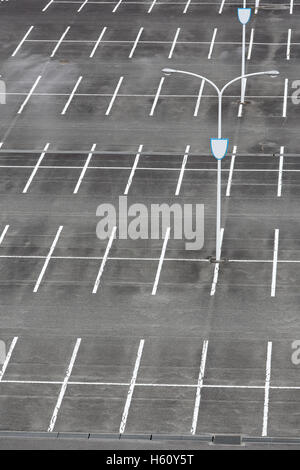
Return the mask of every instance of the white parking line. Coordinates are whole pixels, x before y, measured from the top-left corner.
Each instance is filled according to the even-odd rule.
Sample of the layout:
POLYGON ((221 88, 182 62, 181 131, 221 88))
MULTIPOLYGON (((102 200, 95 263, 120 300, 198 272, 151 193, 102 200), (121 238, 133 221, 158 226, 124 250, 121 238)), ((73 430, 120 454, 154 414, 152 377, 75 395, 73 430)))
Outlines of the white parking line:
POLYGON ((26 184, 22 192, 26 194, 28 190, 34 177, 37 172, 44 157, 50 145, 50 143, 47 143, 44 148, 44 149, 37 162, 26 184))
POLYGON ((200 87, 194 112, 194 117, 197 117, 198 115, 201 102, 203 92, 205 83, 205 81, 203 78, 200 87))
POLYGON ((1 234, 0 239, 0 245, 1 245, 9 228, 9 225, 6 225, 1 234))
POLYGON ((17 113, 17 114, 21 114, 24 108, 28 102, 33 93, 39 82, 42 77, 41 75, 39 76, 38 76, 35 82, 32 87, 23 103, 19 109, 17 113))
POLYGON ((124 192, 124 195, 128 195, 129 190, 131 186, 132 182, 136 169, 137 168, 141 153, 143 149, 143 145, 140 145, 134 161, 128 181, 124 192))
POLYGON ((129 56, 130 60, 132 58, 137 47, 139 41, 143 32, 144 28, 142 27, 141 27, 138 33, 132 48, 130 53, 129 56))
POLYGON ((120 77, 120 78, 116 87, 113 95, 107 110, 105 114, 107 116, 109 115, 116 99, 120 88, 122 84, 124 77, 120 77))
POLYGON ((77 194, 81 184, 86 172, 91 159, 96 148, 96 144, 93 144, 90 152, 85 163, 84 167, 83 167, 80 175, 76 185, 74 189, 73 194, 77 194))
POLYGON ((153 287, 152 292, 152 296, 156 295, 159 281, 162 268, 166 251, 168 242, 170 235, 170 227, 168 227, 165 234, 164 241, 161 254, 157 271, 153 287))
POLYGON ((18 340, 18 337, 14 337, 11 344, 9 349, 6 355, 5 360, 2 366, 2 368, 0 372, 0 382, 2 382, 2 380, 8 365, 14 349, 16 344, 18 340))
POLYGON ((291 46, 291 40, 292 30, 290 29, 289 28, 288 33, 287 46, 286 59, 289 60, 290 60, 291 46))
POLYGON ((272 350, 272 342, 268 342, 267 352, 266 369, 265 390, 264 407, 263 422, 262 435, 263 437, 267 436, 268 432, 268 425, 269 403, 270 382, 271 378, 271 372, 272 350))
POLYGON ((33 290, 33 291, 35 294, 38 290, 49 263, 60 235, 62 230, 63 230, 63 226, 60 226, 57 232, 53 242, 51 246, 48 254, 45 260, 44 264, 37 281, 33 290))
POLYGON ((123 413, 122 416, 119 430, 120 434, 124 433, 127 421, 129 411, 134 390, 136 384, 137 376, 139 369, 143 351, 144 345, 144 339, 141 339, 140 341, 136 359, 132 377, 131 380, 123 413))
MULTIPOLYGON (((214 272, 213 280, 211 288, 210 296, 214 296, 216 291, 216 288, 218 280, 220 265, 220 263, 216 263, 215 265, 214 272)), ((223 239, 224 233, 224 228, 221 228, 220 245, 221 250, 222 248, 223 239)))
MULTIPOLYGON (((241 102, 239 105, 238 110, 238 116, 240 119, 243 115, 243 109, 244 103, 241 102)), ((246 88, 247 84, 247 79, 248 78, 244 79, 243 83, 244 87, 244 92, 243 96, 245 97, 246 88)))
POLYGON ((294 2, 294 0, 290 0, 290 14, 293 14, 294 2))
POLYGON ((225 0, 222 0, 220 6, 219 10, 219 14, 222 14, 225 3, 225 0))
POLYGON ((233 152, 231 158, 230 169, 228 177, 228 179, 226 191, 226 197, 229 197, 231 194, 231 187, 232 183, 233 175, 234 168, 236 155, 237 151, 237 147, 236 144, 233 148, 233 152))
POLYGON ((42 12, 48 11, 47 10, 54 1, 55 0, 50 0, 50 1, 42 10, 42 12))
POLYGON ((287 108, 288 90, 289 81, 286 77, 284 87, 283 109, 282 117, 286 118, 287 116, 287 108))
POLYGON ((175 193, 175 196, 179 196, 180 191, 184 174, 185 169, 186 165, 190 150, 190 145, 187 145, 186 147, 185 154, 183 158, 183 160, 181 168, 177 185, 175 193))
POLYGON ((251 29, 249 45, 248 49, 247 60, 251 60, 253 47, 254 38, 255 30, 254 28, 251 29))
POLYGON ((89 57, 91 58, 95 56, 94 55, 107 29, 107 27, 104 27, 102 30, 102 31, 92 51, 89 57))
POLYGON ((106 264, 111 247, 116 233, 117 228, 115 225, 112 230, 104 256, 98 273, 95 282, 92 293, 96 294, 98 289, 100 285, 101 278, 106 264))
POLYGON ((30 27, 25 35, 15 50, 12 54, 12 57, 14 57, 20 49, 33 29, 34 27, 35 26, 30 26, 30 27))
POLYGON ((208 346, 208 342, 206 339, 203 343, 202 354, 199 374, 198 379, 196 395, 194 408, 192 424, 191 431, 192 434, 195 435, 197 428, 198 419, 201 399, 201 392, 203 387, 203 383, 205 372, 206 363, 208 346))
POLYGON ((82 76, 80 76, 77 81, 70 95, 68 100, 61 113, 61 115, 65 115, 66 112, 73 98, 80 83, 82 79, 82 76))
POLYGON ((90 0, 85 0, 82 4, 77 11, 77 13, 81 12, 84 7, 88 2, 90 0))
POLYGON ((115 13, 117 11, 123 0, 119 0, 118 2, 112 11, 112 13, 115 13))
POLYGON ((278 255, 279 235, 279 229, 275 229, 274 238, 274 246, 273 261, 272 280, 271 293, 271 297, 275 297, 276 295, 276 291, 277 271, 278 255))
POLYGON ((163 85, 165 80, 165 77, 162 77, 159 84, 154 100, 151 110, 149 115, 152 117, 154 115, 155 109, 157 105, 162 88, 163 85))
POLYGON ((157 1, 158 0, 153 0, 153 1, 148 11, 148 14, 151 13, 157 1))
POLYGON ((281 197, 282 193, 282 180, 283 172, 284 154, 284 147, 283 145, 280 149, 280 158, 279 162, 278 179, 278 184, 277 193, 277 197, 281 197))
POLYGON ((215 41, 217 33, 217 28, 215 28, 213 34, 211 42, 209 51, 208 55, 208 59, 211 59, 213 51, 215 41))
POLYGON ((177 28, 177 30, 172 44, 171 49, 169 54, 168 59, 172 59, 173 55, 176 45, 176 43, 178 39, 181 29, 182 28, 177 28))
POLYGON ((257 14, 258 13, 260 0, 255 0, 255 9, 254 13, 257 14))
POLYGON ((57 51, 64 39, 70 29, 70 26, 68 26, 58 41, 52 52, 50 56, 52 58, 54 57, 57 51))
POLYGON ((81 338, 77 338, 70 362, 66 372, 65 378, 62 385, 52 416, 50 422, 47 432, 52 432, 54 428, 60 408, 67 388, 69 379, 71 375, 81 342, 81 338))
POLYGON ((193 0, 187 0, 187 2, 183 11, 183 14, 186 14, 191 4, 191 1, 193 0))

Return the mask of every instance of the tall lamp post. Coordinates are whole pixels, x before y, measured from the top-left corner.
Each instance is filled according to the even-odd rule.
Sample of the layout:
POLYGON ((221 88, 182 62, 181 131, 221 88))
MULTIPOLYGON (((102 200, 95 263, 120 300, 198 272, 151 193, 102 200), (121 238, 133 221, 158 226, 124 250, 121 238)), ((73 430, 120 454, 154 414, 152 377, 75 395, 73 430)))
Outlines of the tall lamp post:
POLYGON ((215 262, 218 263, 221 261, 221 201, 221 161, 226 155, 228 147, 229 139, 222 138, 222 107, 224 91, 232 84, 245 78, 263 75, 268 75, 275 77, 279 75, 279 72, 274 70, 270 71, 253 73, 237 77, 226 84, 220 89, 215 83, 203 76, 192 72, 166 68, 162 70, 165 75, 170 75, 175 73, 193 76, 205 81, 211 85, 217 92, 218 96, 218 138, 211 138, 211 148, 213 155, 218 160, 217 177, 217 203, 216 226, 216 258, 215 262))
MULTIPOLYGON (((246 24, 250 21, 252 9, 250 8, 246 8, 246 2, 244 2, 244 7, 242 8, 238 8, 238 18, 242 25, 242 63, 241 74, 243 77, 245 76, 246 62, 246 24)), ((246 78, 242 78, 241 83, 241 104, 242 104, 246 103, 245 102, 246 79, 246 78)))

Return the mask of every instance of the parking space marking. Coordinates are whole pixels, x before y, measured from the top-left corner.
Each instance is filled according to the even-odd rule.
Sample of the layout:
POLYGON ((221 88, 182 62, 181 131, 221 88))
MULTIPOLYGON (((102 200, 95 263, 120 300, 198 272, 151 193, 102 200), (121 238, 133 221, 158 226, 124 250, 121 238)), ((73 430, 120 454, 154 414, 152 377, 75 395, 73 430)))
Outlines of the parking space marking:
POLYGON ((30 27, 21 41, 15 50, 12 54, 12 57, 16 57, 14 56, 16 55, 31 32, 33 30, 34 26, 30 26, 30 27))
MULTIPOLYGON (((204 384, 203 382, 202 389, 206 389, 251 390, 265 390, 265 385, 245 385, 223 384, 204 384)), ((109 382, 73 381, 69 380, 68 386, 114 386, 119 387, 130 386, 130 383, 126 382, 109 382)), ((150 383, 136 383, 134 387, 141 387, 145 388, 149 387, 158 388, 189 388, 194 389, 198 387, 198 384, 190 384, 150 383)), ((50 385, 62 385, 63 381, 39 380, 8 380, 4 379, 0 382, 9 384, 50 385)), ((280 386, 270 385, 268 390, 282 390, 287 391, 300 390, 300 386, 280 386)))
POLYGON ((290 0, 290 14, 293 14, 294 4, 294 0, 290 0))
POLYGON ((54 3, 54 0, 50 0, 48 4, 42 9, 42 13, 43 12, 47 11, 51 4, 54 3))
POLYGON ((1 245, 9 228, 9 225, 6 225, 3 230, 0 237, 0 245, 1 245))
POLYGON ((201 360, 200 369, 198 379, 196 395, 194 407, 193 418, 192 422, 191 433, 194 435, 196 432, 198 421, 199 413, 201 398, 201 392, 203 387, 203 383, 205 372, 206 363, 208 346, 208 342, 206 339, 203 343, 202 355, 201 360))
POLYGON ((102 275, 107 261, 108 257, 113 241, 114 240, 117 228, 118 227, 114 226, 111 233, 106 249, 99 271, 96 278, 92 293, 96 294, 100 285, 102 275))
POLYGON ((50 261, 55 248, 61 233, 63 229, 63 226, 60 226, 57 232, 53 242, 51 246, 48 254, 46 258, 42 269, 34 287, 33 291, 35 294, 38 290, 43 278, 47 268, 50 261))
POLYGON ((181 29, 182 28, 177 28, 177 30, 175 34, 175 35, 171 48, 168 58, 168 59, 172 59, 173 55, 176 45, 181 29))
POLYGON ((65 115, 66 112, 69 107, 70 104, 77 90, 79 85, 82 80, 82 76, 80 76, 77 81, 70 95, 68 100, 63 109, 61 113, 61 115, 65 115))
POLYGON ((223 9, 225 4, 225 0, 222 0, 220 5, 219 12, 217 13, 222 14, 223 13, 223 9))
POLYGON ((119 0, 115 7, 113 8, 112 13, 115 13, 117 11, 123 0, 119 0))
POLYGON ((116 87, 113 95, 107 110, 105 114, 106 116, 110 115, 110 113, 111 111, 118 94, 120 88, 124 79, 123 75, 122 77, 121 76, 116 87))
POLYGON ((88 155, 87 159, 82 170, 76 185, 74 189, 73 194, 77 194, 81 184, 86 172, 94 152, 96 148, 96 144, 93 144, 90 152, 88 155))
POLYGON ((286 59, 289 60, 290 60, 291 48, 291 40, 292 30, 290 29, 289 28, 288 33, 287 46, 286 59))
POLYGON ((131 380, 123 413, 121 420, 120 426, 119 430, 120 434, 123 434, 125 430, 129 411, 134 390, 136 383, 138 373, 142 356, 145 341, 142 338, 140 341, 136 359, 132 377, 131 380))
POLYGON ((26 184, 23 190, 23 194, 27 193, 28 190, 32 182, 32 181, 40 166, 50 145, 50 143, 47 143, 44 148, 44 149, 37 162, 26 184))
POLYGON ((279 170, 278 168, 278 182, 277 193, 277 197, 281 197, 282 193, 282 181, 283 173, 284 155, 284 150, 285 150, 284 146, 281 146, 280 149, 279 170))
POLYGON ((278 255, 279 235, 279 229, 275 229, 274 238, 274 246, 273 261, 272 280, 271 293, 271 297, 275 297, 276 295, 276 289, 277 271, 278 255))
POLYGON ((283 110, 282 117, 286 118, 287 116, 287 107, 288 91, 289 81, 286 77, 284 87, 283 108, 283 110))
POLYGON ((70 26, 68 26, 58 41, 52 52, 50 56, 52 58, 54 57, 58 49, 62 43, 67 34, 70 29, 70 26))
POLYGON ((248 49, 247 60, 251 60, 253 47, 254 39, 255 29, 253 28, 251 28, 250 39, 248 49))
POLYGON ((187 161, 190 151, 190 145, 187 145, 183 159, 181 168, 177 185, 175 193, 175 196, 179 196, 180 191, 184 174, 185 169, 187 161))
POLYGON ((194 113, 194 117, 197 117, 198 115, 201 102, 202 97, 205 84, 205 80, 203 78, 200 87, 199 92, 196 103, 194 113))
MULTIPOLYGON (((243 111, 244 103, 240 102, 238 109, 238 116, 240 119, 243 115, 243 111)), ((245 95, 246 91, 247 83, 247 78, 245 78, 243 82, 244 86, 244 96, 246 99, 246 93, 245 95)))
POLYGON ((84 7, 88 2, 90 0, 85 0, 81 5, 77 11, 77 13, 81 12, 84 7))
POLYGON ((183 14, 186 14, 190 6, 192 0, 187 0, 187 4, 186 2, 185 7, 183 11, 183 14))
POLYGON ((165 234, 164 241, 159 262, 157 271, 153 287, 152 292, 152 296, 155 296, 157 292, 158 285, 163 264, 168 242, 170 235, 170 227, 168 227, 165 234))
POLYGON ((101 41, 102 40, 107 29, 106 25, 104 28, 103 26, 102 32, 101 32, 99 37, 89 57, 92 58, 93 58, 96 51, 101 41))
POLYGON ((140 156, 143 150, 143 145, 140 145, 133 164, 126 187, 124 193, 124 195, 128 195, 129 190, 131 186, 135 172, 137 168, 139 162, 140 156))
POLYGON ((236 144, 233 148, 233 152, 231 158, 230 168, 229 172, 227 185, 226 192, 226 197, 229 197, 231 194, 231 189, 233 176, 235 161, 237 151, 237 147, 236 144))
POLYGON ((148 13, 149 15, 152 11, 157 1, 158 0, 153 0, 153 2, 151 4, 150 8, 148 9, 148 13))
POLYGON ((265 388, 264 409, 263 422, 262 435, 263 437, 267 436, 268 432, 268 426, 269 404, 269 397, 270 387, 271 373, 272 351, 272 342, 268 342, 267 352, 266 371, 265 388))
POLYGON ((18 340, 18 337, 14 337, 11 344, 7 354, 5 358, 5 360, 2 366, 2 368, 0 372, 0 382, 2 382, 2 380, 8 365, 12 355, 13 351, 18 340))
POLYGON ((163 84, 164 84, 165 78, 166 77, 162 77, 159 84, 154 100, 151 110, 149 115, 152 117, 153 116, 159 99, 163 84))
POLYGON ((255 0, 255 9, 254 13, 257 14, 259 9, 260 0, 255 0))
MULTIPOLYGON (((214 296, 216 291, 216 288, 218 280, 220 265, 220 263, 216 263, 215 265, 214 272, 213 280, 211 288, 210 296, 214 296)), ((221 253, 223 241, 224 232, 224 228, 221 228, 220 241, 220 253, 221 253)))
POLYGON ((30 98, 33 94, 33 93, 37 86, 39 82, 42 77, 41 75, 39 76, 38 76, 35 82, 32 87, 23 103, 20 107, 17 113, 17 114, 21 114, 24 108, 30 99, 30 98))
POLYGON ((55 426, 58 414, 65 394, 68 384, 69 379, 72 373, 73 368, 78 352, 81 342, 81 338, 77 338, 75 346, 73 350, 72 356, 68 367, 66 373, 56 404, 50 422, 47 432, 52 432, 55 426))
POLYGON ((208 59, 210 60, 212 56, 214 45, 217 33, 217 28, 214 28, 214 30, 211 42, 209 51, 208 55, 208 59))
POLYGON ((129 58, 132 59, 135 51, 137 47, 139 41, 143 32, 144 28, 142 27, 141 27, 138 33, 132 48, 130 54, 129 53, 129 58))

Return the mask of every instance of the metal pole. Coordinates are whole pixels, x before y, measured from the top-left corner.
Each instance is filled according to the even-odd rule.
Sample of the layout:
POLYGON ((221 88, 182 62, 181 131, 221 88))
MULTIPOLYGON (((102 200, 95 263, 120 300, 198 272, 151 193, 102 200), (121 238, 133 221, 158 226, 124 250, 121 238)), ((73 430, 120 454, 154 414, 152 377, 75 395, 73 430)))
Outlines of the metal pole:
MULTIPOLYGON (((222 167, 221 160, 218 160, 217 165, 217 202, 216 225, 216 260, 219 261, 221 256, 221 177, 222 167)), ((220 91, 218 94, 218 138, 221 139, 222 137, 222 94, 220 91)))
MULTIPOLYGON (((242 27, 243 28, 242 41, 242 66, 241 75, 243 76, 245 75, 246 61, 246 26, 244 23, 242 27)), ((245 97, 246 79, 244 78, 242 78, 241 83, 241 102, 243 105, 245 101, 245 97)))

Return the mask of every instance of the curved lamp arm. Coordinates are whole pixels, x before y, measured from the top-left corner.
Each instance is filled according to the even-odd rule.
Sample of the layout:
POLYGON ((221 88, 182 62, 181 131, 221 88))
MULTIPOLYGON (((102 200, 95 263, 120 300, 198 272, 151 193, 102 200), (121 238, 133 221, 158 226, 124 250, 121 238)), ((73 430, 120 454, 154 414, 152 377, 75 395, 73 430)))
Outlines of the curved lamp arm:
POLYGON ((222 92, 221 91, 215 84, 215 83, 203 76, 195 73, 181 70, 169 69, 163 69, 163 72, 167 74, 170 73, 178 73, 191 76, 194 76, 203 80, 210 84, 213 88, 217 91, 218 95, 222 92))
POLYGON ((243 75, 240 76, 234 79, 229 82, 220 90, 221 94, 225 93, 224 92, 229 86, 237 81, 251 77, 255 76, 264 75, 276 76, 280 74, 279 73, 278 71, 267 71, 265 72, 260 72, 243 75))

